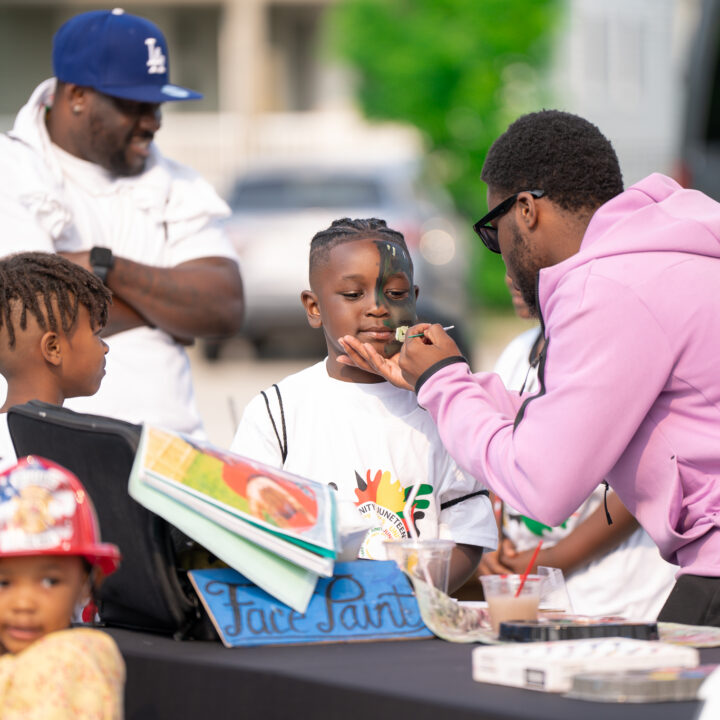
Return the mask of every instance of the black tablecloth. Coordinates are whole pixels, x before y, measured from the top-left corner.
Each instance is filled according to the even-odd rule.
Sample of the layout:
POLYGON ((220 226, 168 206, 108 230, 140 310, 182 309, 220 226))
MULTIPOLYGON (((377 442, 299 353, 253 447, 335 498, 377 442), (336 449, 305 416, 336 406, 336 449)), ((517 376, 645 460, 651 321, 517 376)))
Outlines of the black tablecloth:
MULTIPOLYGON (((452 720, 526 718, 530 720, 618 720, 645 718, 653 720, 692 720, 699 709, 699 703, 612 704, 577 701, 552 694, 473 682, 471 675, 471 645, 461 645, 435 640, 227 649, 218 643, 192 641, 178 642, 162 637, 113 629, 108 631, 116 640, 127 663, 126 720, 201 718, 207 720, 262 718, 266 720, 291 718, 306 719, 376 720, 410 718, 414 720, 452 720)), ((720 648, 701 651, 702 662, 720 663, 720 648)))

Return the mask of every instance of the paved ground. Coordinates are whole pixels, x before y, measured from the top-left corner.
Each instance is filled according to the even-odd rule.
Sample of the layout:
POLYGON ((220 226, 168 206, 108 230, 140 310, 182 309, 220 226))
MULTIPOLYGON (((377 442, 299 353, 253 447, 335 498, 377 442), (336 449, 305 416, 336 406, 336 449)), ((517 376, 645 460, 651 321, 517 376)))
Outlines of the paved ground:
MULTIPOLYGON (((218 360, 211 362, 204 358, 199 345, 190 349, 190 353, 199 409, 204 420, 209 439, 219 445, 227 447, 232 439, 237 422, 246 403, 256 394, 278 380, 311 364, 320 358, 316 355, 265 359, 257 359, 251 346, 239 338, 226 343, 218 360)), ((531 326, 529 322, 519 320, 512 315, 499 316, 487 316, 475 323, 478 328, 474 357, 474 370, 490 370, 502 349, 516 334, 531 326)))

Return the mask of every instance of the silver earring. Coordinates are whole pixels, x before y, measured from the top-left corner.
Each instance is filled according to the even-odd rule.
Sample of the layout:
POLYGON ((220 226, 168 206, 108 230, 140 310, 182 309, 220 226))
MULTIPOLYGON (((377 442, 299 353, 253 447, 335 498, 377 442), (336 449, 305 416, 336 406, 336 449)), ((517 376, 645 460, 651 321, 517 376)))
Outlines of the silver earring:
POLYGON ((81 106, 76 104, 72 106, 72 110, 73 114, 77 115, 81 113, 82 109, 82 107, 81 106))

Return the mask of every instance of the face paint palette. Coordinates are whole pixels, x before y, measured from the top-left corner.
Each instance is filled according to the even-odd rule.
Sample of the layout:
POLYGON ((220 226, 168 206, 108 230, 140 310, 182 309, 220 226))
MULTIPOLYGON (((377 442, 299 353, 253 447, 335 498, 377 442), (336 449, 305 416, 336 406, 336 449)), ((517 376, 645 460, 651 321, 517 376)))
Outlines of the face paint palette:
POLYGON ((543 618, 532 621, 501 622, 499 636, 501 640, 523 642, 554 641, 590 638, 623 637, 644 640, 659 640, 659 634, 657 622, 630 621, 617 617, 592 617, 575 615, 562 617, 543 618))
POLYGON ((649 670, 631 670, 623 672, 602 672, 577 674, 572 679, 572 684, 568 696, 576 699, 603 702, 642 702, 692 701, 696 699, 699 688, 710 674, 719 666, 713 664, 687 668, 665 668, 649 670))

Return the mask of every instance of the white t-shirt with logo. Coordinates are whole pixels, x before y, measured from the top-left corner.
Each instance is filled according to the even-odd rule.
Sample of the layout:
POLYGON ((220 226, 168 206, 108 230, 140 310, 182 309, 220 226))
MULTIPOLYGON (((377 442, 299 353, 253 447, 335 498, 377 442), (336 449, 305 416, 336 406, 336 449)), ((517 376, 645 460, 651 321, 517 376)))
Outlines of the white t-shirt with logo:
MULTIPOLYGON (((0 141, 0 207, 15 207, 4 227, 0 255, 25 249, 42 249, 72 252, 88 250, 94 246, 109 247, 116 256, 147 265, 164 268, 207 257, 237 258, 231 244, 218 222, 229 210, 210 185, 194 171, 162 156, 153 144, 145 172, 133 177, 115 177, 97 165, 68 154, 50 142, 43 120, 54 90, 54 79, 40 85, 18 115, 10 138, 0 141), (27 237, 33 240, 30 248, 15 240, 27 237), (46 236, 47 248, 42 247, 41 236, 46 236)), ((146 421, 186 433, 200 433, 202 424, 195 403, 188 357, 183 347, 167 333, 155 328, 141 327, 110 336, 105 378, 95 396, 67 401, 66 406, 74 410, 116 417, 132 422, 146 421)))
MULTIPOLYGON (((655 619, 673 586, 677 568, 662 559, 655 544, 642 528, 638 528, 629 538, 606 554, 569 574, 565 578, 574 613, 589 615, 618 615, 634 619, 655 619)), ((523 516, 507 505, 504 506, 503 531, 520 552, 534 548, 542 536, 544 546, 550 547, 570 534, 604 502, 605 486, 601 485, 561 526, 551 528, 523 516)), ((532 328, 516 337, 505 349, 495 365, 495 372, 499 374, 508 388, 518 390, 525 384, 523 395, 534 395, 538 390, 537 367, 530 367, 529 356, 540 332, 539 328, 532 328)))
MULTIPOLYGON (((279 382, 287 434, 287 457, 284 463, 263 395, 254 397, 245 409, 231 447, 234 452, 308 478, 336 486, 340 501, 351 501, 372 524, 358 556, 376 559, 385 559, 384 541, 408 537, 408 519, 402 516, 409 488, 420 483, 413 514, 419 538, 450 538, 456 542, 494 549, 497 544, 497 531, 485 487, 459 469, 442 445, 432 419, 417 403, 414 394, 397 388, 386 382, 367 384, 340 381, 329 377, 324 360, 279 382)), ((275 388, 265 390, 279 433, 282 438, 281 413, 275 388)))

